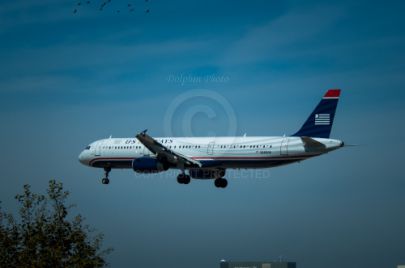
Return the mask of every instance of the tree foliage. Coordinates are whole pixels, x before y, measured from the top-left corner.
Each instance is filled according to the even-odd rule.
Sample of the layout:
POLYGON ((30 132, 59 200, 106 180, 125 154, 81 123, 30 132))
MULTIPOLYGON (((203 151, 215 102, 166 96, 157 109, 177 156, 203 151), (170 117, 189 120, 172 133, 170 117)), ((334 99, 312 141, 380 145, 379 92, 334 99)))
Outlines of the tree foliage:
POLYGON ((65 204, 69 195, 69 191, 64 191, 62 183, 50 180, 46 195, 32 193, 29 185, 24 185, 23 193, 19 194, 15 197, 19 204, 18 220, 10 213, 4 212, 0 206, 0 267, 102 267, 107 265, 105 258, 106 255, 111 252, 111 249, 101 250, 103 237, 102 233, 94 234, 94 230, 84 223, 84 219, 80 214, 70 218, 69 212, 72 206, 65 204))

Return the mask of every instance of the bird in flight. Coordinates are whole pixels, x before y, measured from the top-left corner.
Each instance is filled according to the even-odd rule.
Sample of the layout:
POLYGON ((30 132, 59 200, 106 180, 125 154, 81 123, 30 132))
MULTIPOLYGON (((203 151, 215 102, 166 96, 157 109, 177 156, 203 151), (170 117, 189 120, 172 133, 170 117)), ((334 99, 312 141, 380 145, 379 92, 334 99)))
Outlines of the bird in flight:
MULTIPOLYGON (((111 3, 112 5, 112 0, 101 0, 97 3, 94 2, 96 1, 86 0, 82 0, 78 1, 76 0, 76 2, 75 6, 73 10, 73 14, 74 14, 78 13, 80 9, 84 8, 84 5, 91 6, 92 3, 96 5, 97 6, 98 4, 98 10, 100 11, 104 11, 111 3)), ((126 8, 128 12, 134 12, 136 6, 135 2, 137 1, 128 1, 126 5, 126 8)), ((112 7, 116 14, 117 13, 122 13, 124 6, 118 6, 121 4, 116 4, 120 1, 114 1, 114 6, 116 6, 116 8, 112 7)), ((150 0, 143 0, 146 4, 145 3, 144 9, 145 13, 147 14, 151 12, 151 10, 149 6, 150 0)))

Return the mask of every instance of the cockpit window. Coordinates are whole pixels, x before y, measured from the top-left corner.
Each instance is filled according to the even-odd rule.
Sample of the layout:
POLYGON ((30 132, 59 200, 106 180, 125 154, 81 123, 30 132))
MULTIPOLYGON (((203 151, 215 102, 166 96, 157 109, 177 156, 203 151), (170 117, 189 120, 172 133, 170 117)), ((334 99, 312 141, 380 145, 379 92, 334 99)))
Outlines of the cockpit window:
POLYGON ((85 150, 89 150, 90 149, 90 145, 89 145, 85 147, 85 150))

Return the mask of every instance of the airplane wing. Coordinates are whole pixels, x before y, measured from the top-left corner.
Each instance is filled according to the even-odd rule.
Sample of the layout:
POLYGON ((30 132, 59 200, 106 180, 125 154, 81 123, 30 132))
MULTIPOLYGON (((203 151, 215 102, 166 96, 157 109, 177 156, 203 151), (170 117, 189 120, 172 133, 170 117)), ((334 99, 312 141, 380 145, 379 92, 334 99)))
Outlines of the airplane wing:
POLYGON ((147 134, 146 133, 147 130, 145 130, 140 133, 136 135, 136 138, 147 148, 159 158, 166 158, 170 163, 175 164, 179 164, 184 166, 191 165, 195 165, 199 167, 203 166, 200 162, 192 159, 191 158, 177 152, 172 151, 172 150, 158 142, 158 141, 147 134))

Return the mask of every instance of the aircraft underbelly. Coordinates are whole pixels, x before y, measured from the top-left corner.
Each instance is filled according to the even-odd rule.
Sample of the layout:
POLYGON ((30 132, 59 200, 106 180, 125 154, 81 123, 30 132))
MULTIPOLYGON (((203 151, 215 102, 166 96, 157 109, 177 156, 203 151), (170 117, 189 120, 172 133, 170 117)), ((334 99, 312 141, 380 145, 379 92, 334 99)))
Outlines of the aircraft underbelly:
POLYGON ((213 167, 228 168, 268 168, 288 164, 302 160, 304 159, 300 158, 294 158, 290 159, 286 158, 287 159, 279 159, 257 160, 209 160, 201 161, 203 165, 203 167, 210 167, 215 168, 213 167))

